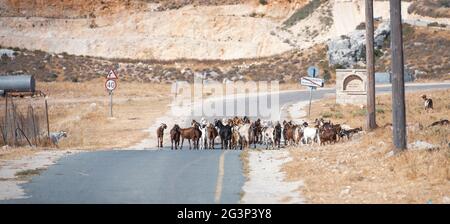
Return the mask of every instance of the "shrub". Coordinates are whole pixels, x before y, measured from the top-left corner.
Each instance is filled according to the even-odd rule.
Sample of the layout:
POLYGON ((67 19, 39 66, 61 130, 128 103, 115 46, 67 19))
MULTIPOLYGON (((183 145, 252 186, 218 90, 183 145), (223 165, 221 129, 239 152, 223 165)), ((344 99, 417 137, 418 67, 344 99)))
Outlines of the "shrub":
POLYGON ((338 119, 342 119, 344 117, 342 113, 343 112, 336 112, 334 115, 335 118, 338 119))
POLYGON ((330 118, 334 115, 332 113, 328 112, 323 112, 319 115, 321 115, 321 117, 326 118, 330 118))
POLYGON ((358 109, 360 110, 353 111, 352 114, 354 117, 366 116, 367 112, 367 110, 365 109, 358 109))
POLYGON ((384 109, 380 108, 376 108, 376 113, 379 114, 384 114, 385 113, 384 109))
POLYGON ((296 11, 291 17, 286 20, 283 24, 286 27, 291 27, 293 26, 300 21, 306 18, 310 15, 318 8, 319 8, 322 2, 322 0, 313 0, 308 3, 308 4, 301 8, 296 11))
POLYGON ((365 22, 363 22, 359 24, 356 28, 356 30, 365 30, 366 29, 366 25, 365 22))
POLYGON ((267 0, 259 0, 259 3, 262 5, 267 5, 268 4, 267 0))

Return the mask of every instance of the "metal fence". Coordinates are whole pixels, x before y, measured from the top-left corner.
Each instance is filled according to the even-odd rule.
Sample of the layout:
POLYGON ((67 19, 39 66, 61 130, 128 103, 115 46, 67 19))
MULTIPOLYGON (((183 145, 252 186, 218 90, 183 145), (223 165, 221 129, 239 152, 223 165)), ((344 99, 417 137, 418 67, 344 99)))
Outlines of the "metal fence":
POLYGON ((5 95, 0 104, 0 128, 1 132, 0 145, 19 146, 29 145, 30 146, 49 146, 48 129, 49 131, 48 122, 48 114, 46 100, 44 97, 29 96, 25 97, 16 97, 5 95))

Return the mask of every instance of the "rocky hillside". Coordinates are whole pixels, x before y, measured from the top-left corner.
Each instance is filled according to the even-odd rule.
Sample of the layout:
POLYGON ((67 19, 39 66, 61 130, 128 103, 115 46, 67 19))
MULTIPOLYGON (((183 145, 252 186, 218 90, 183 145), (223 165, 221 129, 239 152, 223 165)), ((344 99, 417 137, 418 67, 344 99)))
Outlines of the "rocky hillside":
MULTIPOLYGON (((283 82, 296 82, 309 65, 318 65, 325 79, 332 83, 335 68, 364 67, 364 0, 341 1, 319 0, 223 0, 216 1, 198 0, 169 0, 165 1, 151 0, 105 0, 99 1, 63 0, 35 1, 0 0, 0 42, 1 48, 0 74, 33 73, 41 81, 85 81, 101 77, 111 68, 117 68, 124 81, 157 82, 170 82, 174 80, 192 80, 195 75, 207 74, 208 79, 221 81, 232 80, 270 80, 277 79, 283 82)), ((406 12, 415 2, 404 2, 402 8, 405 23, 414 24, 406 37, 406 55, 408 68, 422 77, 429 79, 448 79, 448 52, 441 52, 437 55, 432 52, 449 49, 449 20, 445 18, 436 19, 406 12), (446 47, 438 49, 437 45, 446 47)), ((384 71, 389 70, 389 26, 380 26, 377 32, 377 70, 384 71)), ((379 24, 389 24, 389 1, 375 1, 375 15, 379 24)))
POLYGON ((439 18, 449 18, 450 16, 450 1, 448 0, 415 0, 408 9, 409 14, 410 13, 414 13, 419 15, 432 17, 439 18))
MULTIPOLYGON (((153 60, 107 59, 91 57, 85 57, 66 54, 53 54, 40 51, 31 51, 17 48, 11 49, 0 48, 1 59, 0 64, 0 74, 12 74, 29 73, 34 74, 39 81, 64 81, 81 82, 103 77, 112 68, 116 68, 120 76, 120 81, 128 81, 165 83, 177 80, 193 81, 195 77, 201 77, 205 73, 207 80, 223 82, 230 80, 278 80, 282 82, 295 83, 306 74, 306 69, 313 64, 321 69, 321 77, 326 79, 328 83, 333 83, 335 78, 335 69, 345 67, 338 63, 334 65, 329 60, 329 48, 327 44, 318 44, 310 48, 303 50, 293 50, 274 56, 256 59, 245 59, 224 61, 220 60, 187 60, 165 61, 153 60)), ((417 80, 450 80, 450 52, 445 49, 450 49, 450 30, 435 28, 410 26, 405 24, 404 31, 405 37, 405 61, 406 69, 414 75, 417 80)), ((380 48, 376 50, 376 70, 382 72, 390 70, 390 60, 389 35, 385 40, 377 44, 380 48)), ((361 68, 364 63, 356 63, 350 67, 361 68)), ((355 44, 354 49, 358 51, 361 46, 355 44)), ((385 30, 380 23, 378 27, 380 31, 385 30)))

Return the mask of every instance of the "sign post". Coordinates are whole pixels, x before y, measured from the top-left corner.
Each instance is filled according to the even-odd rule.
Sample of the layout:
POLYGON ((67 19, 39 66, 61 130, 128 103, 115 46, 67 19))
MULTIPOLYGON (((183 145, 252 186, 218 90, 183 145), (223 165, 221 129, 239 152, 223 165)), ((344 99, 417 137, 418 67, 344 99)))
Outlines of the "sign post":
POLYGON ((313 66, 311 67, 309 67, 307 72, 308 72, 309 77, 302 77, 301 80, 301 85, 306 86, 308 86, 310 91, 309 102, 308 117, 310 117, 311 112, 312 92, 318 87, 323 87, 324 85, 324 80, 319 78, 315 78, 319 75, 319 69, 313 66))
POLYGON ((117 81, 118 77, 114 71, 112 69, 108 74, 106 78, 105 87, 109 93, 110 99, 110 114, 109 112, 110 117, 113 117, 113 91, 117 88, 117 84, 116 79, 117 81))

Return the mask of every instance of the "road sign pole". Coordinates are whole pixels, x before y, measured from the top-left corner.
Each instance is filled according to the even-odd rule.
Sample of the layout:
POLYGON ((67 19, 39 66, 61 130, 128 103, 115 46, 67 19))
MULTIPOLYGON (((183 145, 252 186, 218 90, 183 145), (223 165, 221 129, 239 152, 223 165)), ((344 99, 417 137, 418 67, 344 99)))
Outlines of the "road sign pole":
POLYGON ((113 94, 113 91, 109 91, 110 99, 110 117, 113 117, 113 96, 112 98, 113 94))
POLYGON ((313 87, 309 87, 310 91, 309 103, 308 118, 310 118, 311 112, 311 107, 312 95, 313 87))

